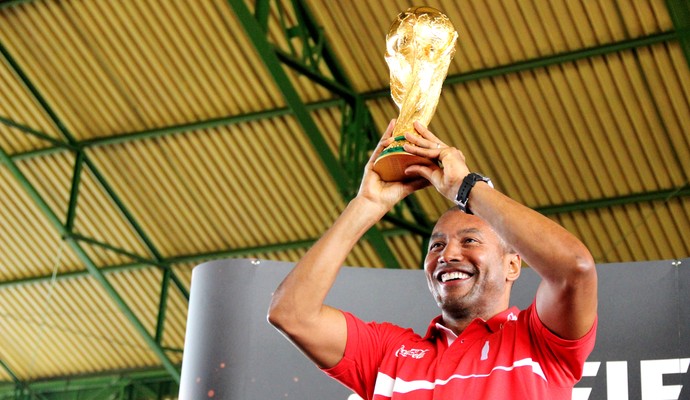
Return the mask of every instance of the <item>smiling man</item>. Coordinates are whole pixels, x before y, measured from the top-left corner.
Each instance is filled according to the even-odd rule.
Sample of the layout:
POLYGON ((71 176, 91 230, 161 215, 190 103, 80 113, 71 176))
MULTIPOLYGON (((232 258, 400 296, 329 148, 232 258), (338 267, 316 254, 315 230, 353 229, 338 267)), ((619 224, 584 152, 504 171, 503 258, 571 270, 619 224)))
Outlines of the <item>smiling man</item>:
POLYGON ((405 151, 435 160, 442 166, 413 165, 406 169, 410 179, 402 182, 384 182, 373 170, 373 161, 392 140, 393 120, 366 167, 359 192, 331 227, 297 264, 274 293, 268 319, 326 373, 343 383, 365 399, 570 399, 573 386, 581 377, 584 362, 594 346, 597 315, 597 275, 591 255, 581 242, 559 225, 495 190, 489 179, 469 171, 462 152, 443 143, 422 125, 415 124, 418 135, 408 133, 405 151), (364 322, 352 314, 325 305, 324 300, 347 256, 360 238, 405 196, 430 184, 458 205, 442 215, 433 229, 425 262, 425 273, 430 291, 442 313, 432 321, 425 336, 388 323, 364 322), (532 303, 525 311, 509 306, 512 283, 519 277, 523 259, 543 278, 532 303))

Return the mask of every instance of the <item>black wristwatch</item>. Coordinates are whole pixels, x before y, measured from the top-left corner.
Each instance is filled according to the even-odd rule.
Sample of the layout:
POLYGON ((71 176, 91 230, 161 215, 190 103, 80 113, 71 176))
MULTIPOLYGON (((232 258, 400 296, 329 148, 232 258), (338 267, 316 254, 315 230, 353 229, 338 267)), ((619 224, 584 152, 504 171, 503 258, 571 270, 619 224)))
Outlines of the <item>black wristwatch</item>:
POLYGON ((477 173, 470 173, 464 178, 457 195, 455 200, 455 204, 459 207, 460 210, 468 214, 472 214, 467 204, 469 199, 470 192, 477 182, 481 181, 485 182, 492 188, 494 187, 492 181, 487 177, 481 175, 477 173))

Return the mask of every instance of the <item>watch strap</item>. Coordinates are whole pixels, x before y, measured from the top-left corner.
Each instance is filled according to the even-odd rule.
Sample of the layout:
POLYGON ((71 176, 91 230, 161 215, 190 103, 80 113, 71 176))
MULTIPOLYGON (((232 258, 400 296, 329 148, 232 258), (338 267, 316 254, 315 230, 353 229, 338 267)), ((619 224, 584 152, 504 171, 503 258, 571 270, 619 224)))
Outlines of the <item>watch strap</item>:
POLYGON ((477 182, 486 182, 489 186, 493 188, 493 185, 490 179, 477 173, 469 173, 463 180, 458 191, 457 195, 455 199, 455 203, 460 210, 468 214, 473 214, 469 208, 468 204, 470 192, 477 182))

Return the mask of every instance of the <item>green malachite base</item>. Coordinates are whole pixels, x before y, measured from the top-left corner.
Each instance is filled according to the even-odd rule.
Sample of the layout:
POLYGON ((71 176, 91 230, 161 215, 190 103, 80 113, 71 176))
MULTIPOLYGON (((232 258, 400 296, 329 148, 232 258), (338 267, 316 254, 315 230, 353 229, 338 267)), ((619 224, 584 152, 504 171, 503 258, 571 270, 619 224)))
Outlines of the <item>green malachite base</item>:
POLYGON ((411 154, 407 152, 401 147, 394 147, 389 149, 384 150, 376 160, 373 167, 374 171, 380 175, 383 180, 389 182, 409 180, 415 178, 415 176, 406 175, 404 171, 408 167, 412 165, 434 165, 433 161, 427 158, 411 154))

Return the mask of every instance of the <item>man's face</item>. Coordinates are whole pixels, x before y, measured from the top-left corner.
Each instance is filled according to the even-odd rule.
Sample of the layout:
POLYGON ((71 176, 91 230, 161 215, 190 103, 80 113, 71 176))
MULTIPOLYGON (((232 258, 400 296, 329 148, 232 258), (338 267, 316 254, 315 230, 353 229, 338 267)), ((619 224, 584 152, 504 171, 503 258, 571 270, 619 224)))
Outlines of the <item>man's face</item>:
POLYGON ((430 239, 429 250, 425 260, 425 272, 430 290, 435 300, 444 313, 457 318, 468 316, 482 316, 488 317, 508 307, 511 282, 519 275, 519 256, 507 252, 499 237, 493 229, 481 219, 475 216, 466 214, 458 210, 447 211, 438 221, 430 239))

